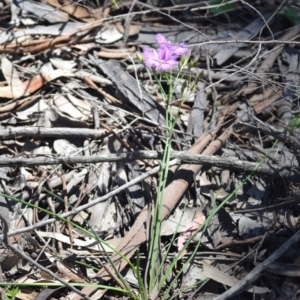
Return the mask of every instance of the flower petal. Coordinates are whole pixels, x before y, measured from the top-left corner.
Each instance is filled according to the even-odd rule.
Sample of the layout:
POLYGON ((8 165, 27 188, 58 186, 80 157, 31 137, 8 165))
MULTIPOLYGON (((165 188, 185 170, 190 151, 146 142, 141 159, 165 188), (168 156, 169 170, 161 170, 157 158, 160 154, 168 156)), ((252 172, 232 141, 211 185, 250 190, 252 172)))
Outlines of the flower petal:
POLYGON ((159 61, 159 57, 157 51, 149 49, 144 49, 143 52, 144 61, 146 66, 150 68, 157 65, 158 61, 159 61))
POLYGON ((179 44, 181 45, 172 45, 172 49, 170 51, 175 55, 180 56, 187 53, 189 50, 187 46, 183 43, 179 44))
POLYGON ((167 60, 169 61, 165 61, 161 62, 159 66, 155 68, 157 69, 155 70, 159 70, 168 71, 177 66, 178 66, 179 62, 175 60, 167 60))
POLYGON ((173 56, 168 47, 160 47, 158 51, 158 55, 159 59, 167 61, 168 60, 173 58, 173 56))
POLYGON ((160 44, 169 44, 171 43, 167 41, 166 37, 161 34, 157 34, 156 37, 157 42, 160 44))

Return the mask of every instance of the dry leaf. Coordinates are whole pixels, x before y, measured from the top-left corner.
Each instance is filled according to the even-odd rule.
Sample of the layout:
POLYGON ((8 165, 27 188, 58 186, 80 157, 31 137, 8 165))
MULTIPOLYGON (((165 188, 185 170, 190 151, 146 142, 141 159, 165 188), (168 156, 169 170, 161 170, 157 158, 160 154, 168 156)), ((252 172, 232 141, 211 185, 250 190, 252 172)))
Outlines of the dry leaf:
MULTIPOLYGON (((100 246, 96 240, 95 239, 86 237, 85 240, 75 238, 73 242, 73 246, 82 247, 89 248, 87 249, 98 251, 102 251, 102 247, 104 247, 105 251, 109 252, 109 253, 113 252, 113 250, 105 245, 100 246)), ((55 232, 47 232, 37 231, 37 234, 42 237, 53 238, 64 243, 69 244, 70 244, 70 238, 67 236, 63 234, 55 232)), ((121 238, 113 238, 115 239, 107 240, 106 243, 107 243, 114 247, 123 239, 121 238)))
MULTIPOLYGON (((216 281, 231 287, 239 283, 239 280, 234 277, 227 274, 214 267, 203 261, 202 263, 203 267, 203 274, 207 277, 212 279, 216 281)), ((262 294, 270 292, 271 291, 267 288, 253 286, 246 291, 248 292, 258 294, 262 294)))
POLYGON ((63 76, 74 76, 72 73, 68 72, 58 69, 59 70, 55 70, 48 73, 42 73, 44 74, 34 76, 33 78, 24 82, 21 82, 17 89, 15 89, 9 84, 10 85, 4 87, 0 87, 0 97, 12 99, 30 95, 31 93, 35 92, 48 82, 63 76))
MULTIPOLYGON (((202 212, 199 212, 196 216, 192 223, 191 223, 186 226, 186 232, 178 238, 177 244, 178 248, 178 252, 180 252, 183 248, 185 243, 193 234, 204 222, 206 218, 202 212)), ((180 256, 183 257, 187 251, 185 249, 180 256)))
POLYGON ((82 6, 77 3, 73 2, 70 0, 63 0, 63 6, 59 0, 47 0, 48 3, 54 7, 58 8, 63 11, 74 17, 78 19, 80 19, 84 22, 95 22, 96 20, 92 15, 91 17, 91 12, 86 7, 82 6))
POLYGON ((20 96, 23 92, 22 87, 21 89, 23 83, 22 82, 19 78, 17 71, 12 64, 4 55, 1 60, 1 68, 3 75, 5 78, 8 84, 11 91, 11 93, 13 96, 13 98, 16 98, 20 96))
POLYGON ((95 38, 95 40, 96 42, 102 44, 110 44, 115 42, 119 40, 123 37, 123 34, 119 32, 115 26, 113 25, 107 25, 100 29, 95 38))
MULTIPOLYGON (((129 30, 129 34, 128 32, 129 36, 130 36, 138 34, 142 27, 141 25, 131 24, 130 23, 129 30)), ((124 27, 121 22, 117 22, 116 25, 116 27, 120 33, 124 34, 125 30, 124 27)))
POLYGON ((89 103, 83 100, 77 98, 70 94, 65 95, 65 96, 59 94, 54 97, 53 102, 59 111, 70 116, 75 119, 79 120, 84 121, 88 120, 92 112, 92 109, 89 103))

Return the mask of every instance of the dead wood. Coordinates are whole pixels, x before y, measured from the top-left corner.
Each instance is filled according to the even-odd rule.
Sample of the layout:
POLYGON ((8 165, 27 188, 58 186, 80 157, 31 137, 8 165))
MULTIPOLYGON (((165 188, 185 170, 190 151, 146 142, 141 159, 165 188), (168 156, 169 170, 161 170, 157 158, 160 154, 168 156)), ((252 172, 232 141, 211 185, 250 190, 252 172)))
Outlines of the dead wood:
POLYGON ((97 139, 104 138, 109 133, 103 129, 98 129, 76 128, 62 128, 64 127, 49 128, 19 127, 17 128, 12 128, 0 130, 0 135, 2 139, 14 138, 19 136, 24 137, 39 137, 43 138, 52 137, 67 137, 88 138, 92 138, 97 139))
MULTIPOLYGON (((233 158, 223 158, 216 156, 211 156, 200 154, 193 154, 185 152, 176 151, 172 151, 170 158, 173 159, 177 159, 179 163, 200 164, 206 166, 232 170, 249 173, 254 172, 261 175, 270 176, 276 178, 280 178, 296 182, 300 180, 299 169, 289 166, 261 163, 257 170, 258 162, 252 162, 240 160, 233 158)), ((67 164, 88 163, 110 162, 139 160, 146 159, 156 159, 154 160, 162 159, 164 153, 155 151, 137 151, 133 152, 124 152, 124 153, 87 156, 57 157, 39 157, 39 156, 31 158, 8 158, 0 159, 0 167, 11 166, 26 166, 49 165, 67 164)), ((286 140, 282 133, 273 132, 273 136, 286 140)))

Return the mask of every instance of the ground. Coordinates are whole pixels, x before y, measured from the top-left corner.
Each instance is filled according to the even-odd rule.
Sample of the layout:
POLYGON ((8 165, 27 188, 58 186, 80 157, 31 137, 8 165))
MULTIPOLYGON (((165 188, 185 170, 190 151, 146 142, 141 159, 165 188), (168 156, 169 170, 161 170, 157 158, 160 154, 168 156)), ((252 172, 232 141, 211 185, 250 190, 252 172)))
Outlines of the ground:
POLYGON ((1 57, 0 86, 0 213, 1 227, 0 284, 2 299, 290 299, 298 299, 300 266, 299 195, 299 158, 300 144, 299 87, 300 7, 298 1, 255 0, 243 1, 156 0, 74 1, 68 0, 20 1, 0 0, 0 47, 1 57))

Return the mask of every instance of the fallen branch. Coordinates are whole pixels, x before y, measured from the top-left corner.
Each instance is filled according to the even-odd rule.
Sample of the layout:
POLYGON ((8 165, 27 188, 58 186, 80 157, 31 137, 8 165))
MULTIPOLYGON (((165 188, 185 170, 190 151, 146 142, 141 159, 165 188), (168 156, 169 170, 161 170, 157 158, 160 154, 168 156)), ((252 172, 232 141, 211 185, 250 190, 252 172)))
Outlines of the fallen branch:
POLYGON ((107 131, 102 129, 97 129, 75 128, 70 128, 60 127, 52 128, 30 127, 22 127, 18 128, 12 128, 4 129, 0 130, 0 139, 4 139, 15 138, 16 136, 29 137, 33 137, 31 136, 38 137, 68 137, 89 138, 93 138, 97 139, 102 138, 106 136, 107 131))
MULTIPOLYGON (((162 159, 164 153, 156 151, 136 151, 134 152, 127 152, 115 154, 114 153, 102 155, 84 156, 44 157, 22 158, 0 158, 0 167, 9 166, 25 166, 48 165, 66 164, 89 163, 109 162, 126 161, 149 159, 162 159)), ((178 159, 180 163, 193 164, 191 165, 200 164, 211 167, 215 167, 249 173, 253 172, 257 166, 257 162, 250 162, 227 157, 225 158, 221 157, 198 154, 176 151, 171 151, 171 159, 178 159)), ((261 175, 271 176, 271 177, 288 179, 295 182, 300 180, 300 176, 299 169, 290 166, 272 165, 266 163, 261 165, 257 173, 261 175)))

